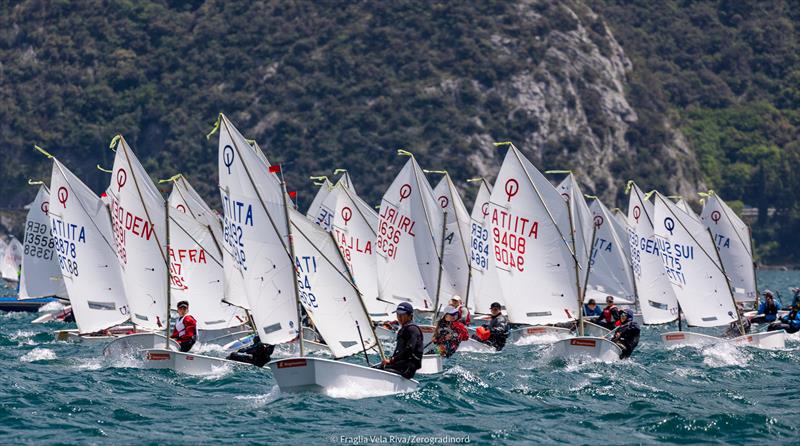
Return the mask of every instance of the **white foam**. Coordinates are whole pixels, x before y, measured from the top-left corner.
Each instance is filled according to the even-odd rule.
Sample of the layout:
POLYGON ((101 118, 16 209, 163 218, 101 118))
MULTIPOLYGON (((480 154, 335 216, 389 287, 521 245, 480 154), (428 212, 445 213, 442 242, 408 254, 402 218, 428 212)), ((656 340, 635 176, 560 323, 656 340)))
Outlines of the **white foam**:
POLYGON ((214 366, 212 365, 210 373, 204 374, 201 375, 203 381, 211 381, 218 380, 232 373, 234 368, 231 364, 225 363, 219 366, 214 366))
POLYGON ((340 399, 350 399, 354 400, 375 397, 381 397, 396 394, 396 392, 389 390, 381 390, 366 388, 364 386, 357 384, 332 387, 326 387, 322 393, 329 397, 340 399))
POLYGON ((473 373, 460 365, 457 365, 443 372, 443 376, 449 376, 456 375, 458 378, 458 386, 463 388, 462 390, 474 391, 478 388, 482 388, 484 389, 490 386, 473 373))
POLYGON ((523 336, 512 344, 519 346, 536 345, 541 345, 552 344, 558 341, 562 338, 554 334, 545 334, 547 335, 523 336))
POLYGON ((250 402, 249 406, 253 409, 259 409, 276 400, 280 397, 281 393, 278 385, 274 385, 270 391, 266 394, 260 395, 255 395, 235 396, 234 399, 244 400, 250 402))
POLYGON ((192 353, 201 354, 205 354, 210 352, 227 353, 226 349, 222 346, 217 344, 209 343, 196 343, 192 348, 192 353))
POLYGON ((52 360, 57 358, 56 353, 50 349, 42 348, 35 348, 24 355, 20 357, 20 361, 25 362, 31 362, 48 360, 52 360))
POLYGON ((42 313, 62 311, 66 306, 59 301, 53 301, 41 306, 38 310, 38 312, 42 313))
POLYGON ((723 342, 703 348, 701 352, 704 357, 703 363, 712 368, 735 366, 744 366, 748 364, 752 357, 750 353, 743 349, 738 348, 732 343, 723 342))

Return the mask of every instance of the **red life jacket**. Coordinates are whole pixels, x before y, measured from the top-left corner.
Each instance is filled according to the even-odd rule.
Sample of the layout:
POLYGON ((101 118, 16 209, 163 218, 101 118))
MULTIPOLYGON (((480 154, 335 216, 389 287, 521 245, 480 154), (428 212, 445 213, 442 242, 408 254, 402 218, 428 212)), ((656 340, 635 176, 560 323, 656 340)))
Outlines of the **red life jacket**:
POLYGON ((608 324, 609 323, 613 321, 613 316, 612 309, 616 309, 616 305, 612 304, 613 305, 607 306, 603 309, 601 318, 605 320, 608 324))
POLYGON ((188 341, 196 337, 196 320, 192 316, 188 314, 177 320, 171 337, 177 340, 178 343, 188 341))

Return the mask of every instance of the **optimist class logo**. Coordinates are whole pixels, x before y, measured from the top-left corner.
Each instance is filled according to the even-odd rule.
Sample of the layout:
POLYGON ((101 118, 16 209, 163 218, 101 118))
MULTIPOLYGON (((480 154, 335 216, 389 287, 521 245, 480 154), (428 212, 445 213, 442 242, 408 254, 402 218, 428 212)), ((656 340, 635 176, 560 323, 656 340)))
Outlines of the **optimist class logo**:
POLYGON ((718 211, 713 211, 711 214, 711 219, 716 223, 714 224, 718 224, 718 222, 721 218, 721 213, 718 211))
POLYGON ((489 212, 488 207, 489 209, 489 205, 488 202, 484 202, 481 207, 481 211, 484 217, 484 218, 488 216, 489 212))
POLYGON ((519 191, 519 184, 517 180, 513 178, 506 181, 504 189, 507 196, 507 201, 510 202, 511 198, 515 196, 519 191))
POLYGON ((408 198, 411 194, 411 185, 409 184, 404 184, 400 189, 400 202, 401 202, 406 198, 408 198))
POLYGON ((670 217, 666 217, 664 220, 664 226, 670 233, 670 235, 673 235, 673 231, 675 227, 675 225, 674 220, 670 217))
POLYGON ((118 192, 120 192, 121 188, 126 184, 127 180, 127 174, 125 170, 121 168, 117 171, 116 180, 118 187, 118 192))
POLYGON ((641 209, 637 204, 633 209, 633 214, 634 218, 638 224, 641 213, 641 209))
POLYGON ((182 204, 178 204, 175 208, 184 213, 186 213, 186 209, 184 205, 182 204))
POLYGON ((57 195, 58 201, 63 205, 61 206, 65 209, 66 207, 66 203, 68 199, 69 193, 65 186, 64 188, 63 186, 58 189, 57 195))
POLYGON ((442 208, 447 208, 449 201, 448 197, 447 197, 443 195, 438 198, 439 203, 442 208))
POLYGON ((43 201, 40 207, 41 211, 45 214, 48 214, 49 208, 49 202, 47 201, 43 201))
POLYGON ((343 207, 341 212, 342 216, 343 221, 344 219, 345 225, 347 225, 349 221, 352 217, 352 210, 348 207, 343 207))
POLYGON ((595 226, 599 228, 603 223, 604 222, 604 218, 600 215, 596 215, 594 218, 594 222, 595 226))
POLYGON ((223 149, 223 162, 226 167, 229 175, 231 173, 231 167, 234 161, 235 157, 234 151, 232 145, 226 145, 223 149))

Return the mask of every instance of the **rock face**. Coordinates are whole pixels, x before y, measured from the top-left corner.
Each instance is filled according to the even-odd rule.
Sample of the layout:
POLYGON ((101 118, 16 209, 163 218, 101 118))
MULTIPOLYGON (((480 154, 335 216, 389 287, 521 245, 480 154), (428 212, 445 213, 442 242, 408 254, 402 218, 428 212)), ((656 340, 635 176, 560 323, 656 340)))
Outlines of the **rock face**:
MULTIPOLYGON (((556 21, 554 16, 565 15, 568 20, 566 29, 552 29, 540 41, 545 50, 544 57, 537 61, 531 60, 529 67, 506 81, 482 90, 485 95, 496 94, 504 101, 509 120, 519 113, 538 124, 524 135, 524 140, 514 142, 526 152, 540 169, 572 169, 588 192, 598 193, 609 202, 614 202, 627 179, 612 170, 612 164, 621 158, 635 162, 649 163, 654 162, 649 153, 641 153, 625 139, 630 125, 639 118, 626 96, 627 77, 634 68, 606 24, 584 4, 577 2, 565 2, 539 11, 542 2, 521 1, 517 6, 519 17, 525 21, 525 26, 535 27, 556 21)), ((683 135, 671 125, 665 116, 665 127, 669 129, 669 143, 662 146, 659 162, 669 164, 676 172, 672 193, 689 195, 704 187, 700 179, 698 164, 683 135)), ((490 134, 478 132, 468 137, 486 148, 482 153, 472 155, 468 158, 480 175, 492 178, 498 169, 498 162, 486 162, 492 148, 490 134)), ((497 51, 513 54, 521 44, 512 36, 494 35, 492 41, 497 51)), ((453 89, 453 81, 441 84, 440 91, 444 94, 453 89)))

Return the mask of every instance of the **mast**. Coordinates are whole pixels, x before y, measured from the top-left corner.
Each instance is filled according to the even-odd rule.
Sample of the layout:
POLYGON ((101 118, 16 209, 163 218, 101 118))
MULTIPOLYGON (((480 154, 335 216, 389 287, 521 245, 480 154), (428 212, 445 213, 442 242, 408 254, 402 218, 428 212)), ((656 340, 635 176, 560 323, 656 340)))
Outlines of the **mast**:
MULTIPOLYGON (((567 204, 571 235, 571 240, 573 256, 575 267, 574 269, 578 302, 578 336, 584 336, 583 313, 583 303, 582 301, 583 297, 580 284, 579 273, 579 262, 576 254, 575 235, 576 232, 574 224, 572 210, 573 196, 571 195, 567 204)), ((588 271, 587 276, 588 278, 588 271)))
POLYGON ((299 292, 297 278, 297 267, 291 228, 290 221, 286 187, 281 165, 281 192, 284 209, 285 218, 285 222, 287 230, 289 254, 292 264, 293 284, 297 313, 299 350, 300 356, 304 356, 303 332, 301 306, 299 298, 299 292))
POLYGON ((589 259, 585 276, 584 286, 581 291, 579 288, 579 322, 580 334, 582 337, 584 332, 583 317, 583 303, 585 300, 586 291, 588 287, 588 282, 592 264, 593 264, 593 260, 594 249, 596 238, 596 233, 598 225, 594 223, 591 242, 589 254, 589 259))
POLYGON ((435 299, 434 308, 434 312, 432 318, 432 325, 436 326, 436 321, 438 317, 438 313, 440 297, 441 285, 442 278, 443 272, 443 266, 444 248, 446 232, 447 216, 447 211, 444 211, 443 216, 442 231, 440 244, 439 261, 439 270, 438 274, 436 295, 435 299))
POLYGON ((715 250, 720 266, 722 272, 728 287, 729 294, 731 298, 737 318, 740 334, 744 336, 745 332, 741 317, 735 300, 734 293, 730 280, 725 272, 719 252, 719 250, 716 244, 713 234, 710 229, 711 228, 706 228, 715 250))
POLYGON ((171 290, 171 279, 169 259, 170 228, 169 221, 169 202, 165 199, 165 218, 166 226, 165 224, 166 235, 167 263, 166 274, 167 278, 166 285, 166 316, 165 337, 166 349, 169 349, 169 342, 170 312, 171 290))

